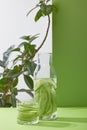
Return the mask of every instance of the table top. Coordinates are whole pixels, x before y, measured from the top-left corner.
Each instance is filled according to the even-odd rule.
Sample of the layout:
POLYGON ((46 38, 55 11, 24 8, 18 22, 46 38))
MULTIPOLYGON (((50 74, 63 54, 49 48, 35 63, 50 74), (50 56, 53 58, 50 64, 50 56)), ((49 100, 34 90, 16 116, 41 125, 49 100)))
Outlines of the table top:
POLYGON ((15 108, 0 108, 0 130, 30 130, 28 129, 33 130, 87 130, 87 108, 58 108, 58 119, 54 121, 41 121, 37 124, 33 125, 21 125, 17 124, 17 109, 15 108))

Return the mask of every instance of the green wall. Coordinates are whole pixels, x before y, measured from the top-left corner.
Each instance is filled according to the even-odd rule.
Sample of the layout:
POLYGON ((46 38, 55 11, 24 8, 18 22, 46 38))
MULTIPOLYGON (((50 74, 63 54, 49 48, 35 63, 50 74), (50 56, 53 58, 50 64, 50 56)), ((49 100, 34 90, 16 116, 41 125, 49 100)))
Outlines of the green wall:
POLYGON ((56 4, 58 8, 58 12, 53 14, 53 53, 54 65, 57 73, 58 81, 57 96, 58 106, 87 106, 87 0, 53 0, 53 3, 57 3, 56 4))

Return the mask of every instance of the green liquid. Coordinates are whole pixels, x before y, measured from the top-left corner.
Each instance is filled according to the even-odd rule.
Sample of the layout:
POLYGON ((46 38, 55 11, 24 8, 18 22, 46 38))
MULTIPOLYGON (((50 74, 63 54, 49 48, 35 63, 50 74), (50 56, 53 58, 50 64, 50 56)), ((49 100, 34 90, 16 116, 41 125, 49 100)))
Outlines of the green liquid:
POLYGON ((57 110, 56 95, 56 85, 54 81, 55 80, 48 78, 50 79, 36 79, 34 83, 35 87, 35 99, 38 103, 40 108, 39 111, 39 113, 40 119, 47 120, 53 119, 57 118, 57 110))
POLYGON ((20 124, 34 124, 38 123, 38 116, 39 118, 38 109, 38 104, 31 102, 33 103, 26 102, 22 102, 24 103, 19 103, 18 106, 18 113, 17 122, 20 124))

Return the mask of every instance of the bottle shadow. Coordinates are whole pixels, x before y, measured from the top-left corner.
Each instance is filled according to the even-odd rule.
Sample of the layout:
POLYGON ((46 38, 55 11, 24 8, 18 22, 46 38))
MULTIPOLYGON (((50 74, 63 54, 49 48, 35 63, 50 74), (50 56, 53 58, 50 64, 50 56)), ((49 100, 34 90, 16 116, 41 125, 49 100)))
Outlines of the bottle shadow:
POLYGON ((78 124, 75 123, 87 123, 87 118, 81 118, 67 117, 59 117, 58 119, 51 121, 41 121, 37 124, 36 125, 36 126, 49 127, 54 127, 55 129, 55 127, 59 128, 70 127, 76 127, 78 124))
POLYGON ((45 127, 57 127, 58 128, 69 127, 76 126, 74 124, 69 122, 70 123, 66 122, 56 120, 54 121, 41 121, 37 124, 36 125, 36 126, 45 127))

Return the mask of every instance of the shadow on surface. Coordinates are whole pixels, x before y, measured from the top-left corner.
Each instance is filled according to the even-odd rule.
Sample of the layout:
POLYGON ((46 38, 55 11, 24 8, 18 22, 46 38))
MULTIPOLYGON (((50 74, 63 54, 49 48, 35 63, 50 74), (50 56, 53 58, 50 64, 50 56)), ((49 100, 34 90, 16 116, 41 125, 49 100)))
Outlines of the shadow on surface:
POLYGON ((38 125, 37 123, 36 126, 47 127, 55 127, 59 128, 68 127, 73 127, 74 126, 75 128, 76 125, 71 123, 58 121, 59 120, 54 120, 56 121, 40 121, 38 125))
POLYGON ((68 122, 72 122, 76 123, 74 122, 79 123, 87 123, 87 118, 83 118, 79 117, 81 118, 69 117, 60 117, 56 120, 59 121, 68 122))
POLYGON ((55 127, 59 128, 70 127, 75 127, 79 124, 73 124, 76 123, 87 123, 87 118, 82 118, 68 117, 59 117, 59 118, 53 121, 40 121, 38 125, 37 123, 36 126, 49 127, 55 127))

